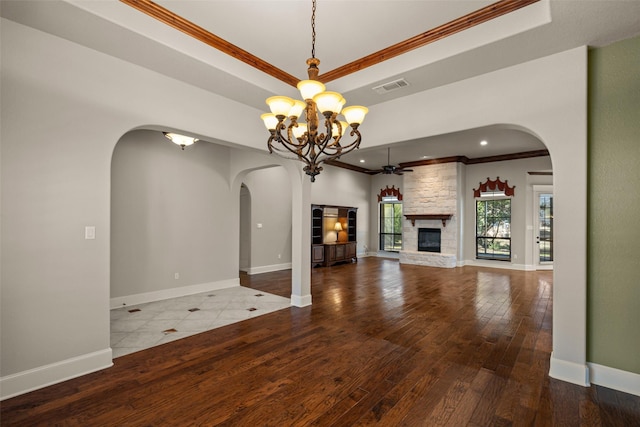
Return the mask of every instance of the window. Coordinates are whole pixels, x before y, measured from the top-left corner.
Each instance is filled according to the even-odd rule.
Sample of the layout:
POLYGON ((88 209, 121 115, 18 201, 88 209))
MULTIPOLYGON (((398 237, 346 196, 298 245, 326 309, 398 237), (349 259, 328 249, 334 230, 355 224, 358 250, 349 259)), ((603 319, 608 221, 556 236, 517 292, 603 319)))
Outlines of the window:
POLYGON ((511 209, 511 199, 502 199, 476 200, 476 259, 502 260, 511 261, 511 244, 510 231, 511 209))
POLYGON ((384 251, 399 252, 402 248, 402 204, 398 202, 381 202, 380 207, 380 250, 384 251))

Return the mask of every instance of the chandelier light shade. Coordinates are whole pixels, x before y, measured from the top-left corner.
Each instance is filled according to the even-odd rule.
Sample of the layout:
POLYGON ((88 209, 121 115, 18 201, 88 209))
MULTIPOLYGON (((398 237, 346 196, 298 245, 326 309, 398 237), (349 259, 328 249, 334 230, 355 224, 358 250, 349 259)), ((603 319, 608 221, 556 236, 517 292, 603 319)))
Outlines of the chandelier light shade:
POLYGON ((175 133, 169 132, 163 132, 164 136, 175 144, 180 146, 183 151, 186 146, 193 145, 199 139, 191 137, 175 133))
POLYGON ((260 115, 269 132, 268 147, 270 153, 275 153, 283 157, 301 161, 306 164, 303 169, 313 183, 323 168, 321 164, 329 160, 339 159, 343 155, 359 147, 361 135, 358 129, 368 111, 367 107, 357 106, 342 107, 347 103, 345 99, 340 93, 327 91, 325 85, 318 80, 320 59, 315 58, 315 20, 316 0, 312 0, 312 57, 307 60, 309 80, 301 80, 297 85, 303 101, 297 100, 284 96, 273 96, 265 100, 271 112, 260 115), (346 143, 342 139, 347 132, 353 140, 346 143), (342 114, 344 121, 338 117, 342 114), (305 121, 302 121, 303 112, 305 121))

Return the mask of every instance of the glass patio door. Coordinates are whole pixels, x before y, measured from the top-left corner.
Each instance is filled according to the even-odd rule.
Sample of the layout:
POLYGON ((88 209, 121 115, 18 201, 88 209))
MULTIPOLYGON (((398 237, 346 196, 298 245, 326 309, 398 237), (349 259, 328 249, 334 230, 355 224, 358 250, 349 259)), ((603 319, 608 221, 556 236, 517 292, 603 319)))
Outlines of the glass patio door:
POLYGON ((536 210, 535 219, 535 249, 534 254, 538 269, 552 268, 554 255, 553 248, 554 223, 553 214, 553 194, 551 186, 534 186, 543 188, 535 188, 534 193, 535 201, 534 205, 536 210))

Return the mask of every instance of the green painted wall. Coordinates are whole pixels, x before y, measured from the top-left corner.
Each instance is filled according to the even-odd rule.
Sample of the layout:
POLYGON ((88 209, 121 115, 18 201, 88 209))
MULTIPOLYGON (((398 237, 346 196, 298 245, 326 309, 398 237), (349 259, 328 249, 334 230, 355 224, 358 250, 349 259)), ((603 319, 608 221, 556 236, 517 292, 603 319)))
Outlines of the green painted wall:
POLYGON ((640 374, 640 36, 605 47, 591 50, 589 54, 589 137, 588 268, 588 344, 587 357, 589 362, 640 374))

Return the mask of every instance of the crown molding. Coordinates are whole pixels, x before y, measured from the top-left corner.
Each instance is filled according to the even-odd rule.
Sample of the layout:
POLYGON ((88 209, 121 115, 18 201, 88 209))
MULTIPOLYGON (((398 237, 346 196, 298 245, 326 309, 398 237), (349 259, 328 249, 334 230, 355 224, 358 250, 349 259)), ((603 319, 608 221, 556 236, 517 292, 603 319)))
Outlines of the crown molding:
MULTIPOLYGON (((326 83, 372 66, 465 30, 540 1, 541 0, 501 0, 480 9, 436 27, 403 41, 361 58, 318 76, 319 81, 326 83)), ((176 29, 273 77, 296 88, 299 79, 220 37, 150 0, 120 0, 121 2, 134 8, 163 23, 176 29)))

